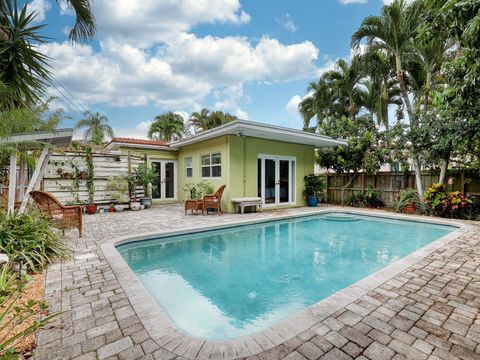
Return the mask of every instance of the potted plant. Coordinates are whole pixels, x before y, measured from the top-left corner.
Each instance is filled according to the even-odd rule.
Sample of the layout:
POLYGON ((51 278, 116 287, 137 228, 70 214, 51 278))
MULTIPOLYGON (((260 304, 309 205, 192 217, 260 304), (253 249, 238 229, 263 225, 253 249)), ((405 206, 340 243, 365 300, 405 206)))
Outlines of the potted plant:
POLYGON ((97 207, 94 203, 95 188, 94 179, 94 172, 93 157, 92 150, 89 146, 85 149, 86 155, 87 173, 86 180, 86 184, 88 191, 88 204, 85 211, 89 214, 95 214, 97 211, 97 207))
POLYGON ((140 198, 140 203, 147 208, 151 207, 152 201, 151 193, 152 189, 156 187, 153 183, 156 180, 157 176, 156 172, 149 166, 148 166, 147 162, 144 162, 135 169, 134 174, 135 181, 143 186, 144 190, 144 197, 140 198))
POLYGON ((140 201, 137 200, 136 191, 136 183, 135 178, 133 174, 129 174, 127 178, 128 182, 128 190, 130 202, 129 205, 130 209, 134 211, 137 211, 141 209, 141 205, 140 201))
POLYGON ((114 207, 116 212, 121 212, 124 208, 124 203, 128 202, 128 178, 125 174, 121 174, 114 177, 107 178, 107 183, 104 190, 111 192, 110 197, 116 201, 114 207))
POLYGON ((398 197, 394 202, 392 207, 395 212, 403 212, 408 214, 412 214, 416 212, 416 203, 418 200, 418 195, 414 189, 404 189, 399 193, 398 197))
POLYGON ((304 176, 304 180, 305 184, 305 188, 304 192, 307 197, 307 202, 310 207, 316 207, 322 199, 324 192, 325 187, 325 183, 321 176, 312 174, 304 176))

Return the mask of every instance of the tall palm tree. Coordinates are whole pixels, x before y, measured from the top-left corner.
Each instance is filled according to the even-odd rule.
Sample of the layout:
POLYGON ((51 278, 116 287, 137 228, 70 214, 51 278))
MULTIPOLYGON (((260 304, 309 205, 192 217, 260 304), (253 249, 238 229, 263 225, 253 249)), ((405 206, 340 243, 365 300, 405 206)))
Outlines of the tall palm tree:
POLYGON ((2 99, 2 110, 8 110, 16 108, 33 107, 39 99, 44 95, 47 82, 50 78, 50 72, 48 68, 48 58, 37 50, 39 44, 45 43, 47 39, 37 33, 44 28, 44 25, 32 25, 36 14, 29 13, 26 4, 20 9, 16 6, 16 1, 2 0, 2 13, 0 17, 0 81, 9 88, 8 96, 2 99))
POLYGON ((204 108, 199 112, 193 112, 188 122, 188 126, 194 129, 195 132, 209 130, 235 120, 237 120, 236 116, 220 111, 211 111, 208 109, 204 108))
POLYGON ((178 114, 172 112, 168 112, 161 115, 155 117, 154 122, 150 126, 148 132, 148 137, 155 140, 172 141, 181 139, 185 129, 184 121, 182 117, 178 114))
POLYGON ((96 144, 100 145, 104 142, 106 137, 113 137, 114 133, 112 127, 109 125, 107 117, 98 113, 98 112, 94 114, 90 112, 85 112, 85 118, 78 121, 76 125, 76 129, 86 128, 84 134, 84 138, 96 144))
MULTIPOLYGON (((80 42, 84 42, 93 38, 95 34, 96 30, 95 18, 92 12, 90 0, 66 0, 66 3, 72 8, 75 13, 76 17, 75 23, 69 34, 69 39, 74 43, 80 42)), ((57 4, 60 5, 60 0, 56 0, 57 4)))
MULTIPOLYGON (((414 129, 418 128, 418 123, 416 114, 412 106, 407 88, 404 70, 405 60, 414 47, 414 38, 417 34, 419 17, 420 3, 416 2, 409 4, 404 0, 395 0, 389 5, 384 5, 380 16, 370 16, 364 19, 358 30, 353 34, 351 43, 354 48, 358 47, 364 38, 367 42, 367 46, 375 50, 382 50, 394 56, 397 81, 409 116, 410 126, 414 129)), ((415 167, 415 173, 417 189, 421 199, 423 195, 423 186, 421 176, 421 171, 420 156, 418 151, 414 151, 412 156, 415 167)))

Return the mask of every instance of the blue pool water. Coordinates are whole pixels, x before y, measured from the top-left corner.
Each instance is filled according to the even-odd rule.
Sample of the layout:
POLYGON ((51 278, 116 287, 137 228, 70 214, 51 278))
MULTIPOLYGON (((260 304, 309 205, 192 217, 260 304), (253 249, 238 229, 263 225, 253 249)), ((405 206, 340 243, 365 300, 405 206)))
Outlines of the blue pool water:
POLYGON ((259 331, 300 310, 319 301, 454 230, 454 227, 372 217, 342 214, 324 214, 313 216, 230 228, 121 245, 117 248, 134 272, 177 327, 192 336, 210 339, 223 339, 246 335, 259 331))

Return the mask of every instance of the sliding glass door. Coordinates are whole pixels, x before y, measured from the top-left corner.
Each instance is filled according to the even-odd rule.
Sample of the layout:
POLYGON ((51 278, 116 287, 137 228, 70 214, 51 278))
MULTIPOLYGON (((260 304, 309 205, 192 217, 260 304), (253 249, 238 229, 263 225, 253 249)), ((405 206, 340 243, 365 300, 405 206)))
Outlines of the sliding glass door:
POLYGON ((258 158, 258 196, 262 198, 263 205, 268 206, 295 204, 295 158, 274 156, 270 155, 260 155, 258 158))

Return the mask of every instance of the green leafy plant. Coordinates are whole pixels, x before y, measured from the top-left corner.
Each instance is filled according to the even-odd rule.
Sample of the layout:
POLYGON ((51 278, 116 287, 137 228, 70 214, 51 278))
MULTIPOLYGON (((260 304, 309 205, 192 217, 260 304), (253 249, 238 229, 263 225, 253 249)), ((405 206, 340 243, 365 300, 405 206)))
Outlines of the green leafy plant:
POLYGON ((4 213, 0 213, 0 252, 7 254, 9 258, 12 262, 25 264, 30 271, 38 271, 50 263, 56 258, 67 258, 69 253, 68 249, 60 237, 57 231, 52 228, 49 220, 41 216, 37 213, 9 216, 4 213))
POLYGON ((381 191, 378 191, 373 188, 373 186, 370 186, 364 191, 363 196, 363 202, 366 207, 377 208, 383 207, 384 206, 384 202, 381 198, 381 191))
POLYGON ((134 172, 134 178, 136 182, 142 185, 144 189, 144 193, 146 197, 150 197, 152 188, 153 189, 157 187, 154 183, 157 177, 157 173, 145 162, 137 167, 134 172))
POLYGON ((18 274, 12 270, 10 264, 4 264, 0 272, 0 302, 2 302, 11 294, 17 290, 20 284, 20 280, 18 278, 18 274))
POLYGON ((86 185, 88 190, 89 204, 93 204, 94 202, 95 189, 94 178, 95 174, 94 173, 95 171, 93 161, 93 157, 92 148, 87 146, 85 150, 86 154, 87 174, 86 181, 86 185))
POLYGON ((325 189, 326 185, 324 180, 320 175, 310 174, 311 175, 306 175, 304 178, 305 185, 305 189, 304 191, 307 196, 312 196, 317 198, 323 196, 324 194, 325 189))
POLYGON ((201 181, 197 183, 189 183, 184 186, 183 189, 189 199, 200 199, 204 197, 202 196, 208 195, 213 193, 213 188, 211 184, 209 182, 205 181, 201 181))
POLYGON ((390 208, 394 211, 399 213, 403 212, 406 206, 406 205, 417 202, 419 201, 417 192, 413 189, 403 189, 390 205, 390 208))
POLYGON ((21 285, 0 303, 0 307, 4 309, 0 314, 0 333, 4 334, 0 339, 0 359, 19 359, 18 354, 14 346, 15 342, 20 341, 40 329, 44 327, 54 318, 63 313, 57 313, 49 314, 47 301, 41 300, 29 300, 25 302, 20 302, 24 291, 24 286, 21 285), (21 324, 26 322, 31 321, 31 325, 19 331, 16 327, 21 324))
POLYGON ((468 196, 458 191, 447 193, 445 186, 439 183, 434 184, 425 192, 424 197, 427 208, 435 215, 445 217, 464 217, 465 212, 469 206, 470 207, 473 202, 468 196))
POLYGON ((114 177, 109 177, 104 190, 112 192, 111 196, 119 205, 128 201, 129 181, 128 175, 124 174, 121 174, 114 177))

